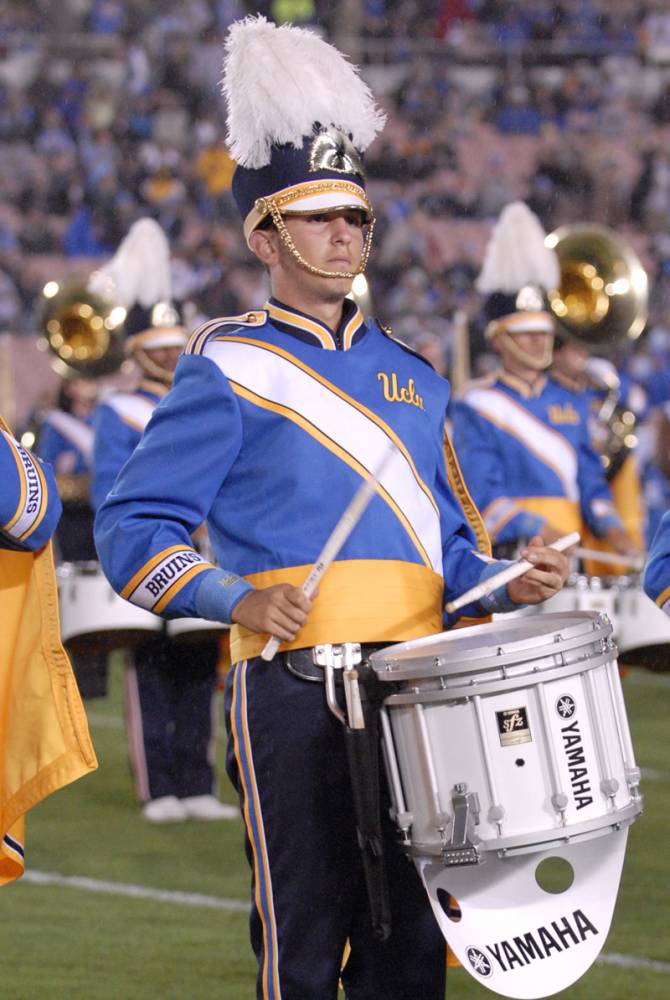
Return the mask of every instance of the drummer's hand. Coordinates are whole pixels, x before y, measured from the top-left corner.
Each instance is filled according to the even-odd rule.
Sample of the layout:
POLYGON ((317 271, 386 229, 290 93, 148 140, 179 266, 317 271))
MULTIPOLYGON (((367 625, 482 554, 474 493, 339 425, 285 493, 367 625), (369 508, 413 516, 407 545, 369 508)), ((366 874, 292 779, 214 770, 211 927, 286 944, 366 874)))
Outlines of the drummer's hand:
POLYGON ((512 601, 521 604, 537 604, 553 596, 563 587, 568 575, 568 560, 565 554, 544 545, 542 537, 536 535, 525 549, 521 549, 520 556, 534 563, 534 567, 507 585, 508 594, 512 601))
POLYGON ((254 632, 271 634, 282 640, 292 641, 306 621, 313 602, 306 597, 301 588, 283 583, 266 588, 249 591, 236 605, 231 616, 233 622, 240 624, 254 632))
POLYGON ((625 555, 634 556, 639 554, 631 538, 623 527, 614 525, 607 529, 605 539, 615 552, 621 555, 625 555))

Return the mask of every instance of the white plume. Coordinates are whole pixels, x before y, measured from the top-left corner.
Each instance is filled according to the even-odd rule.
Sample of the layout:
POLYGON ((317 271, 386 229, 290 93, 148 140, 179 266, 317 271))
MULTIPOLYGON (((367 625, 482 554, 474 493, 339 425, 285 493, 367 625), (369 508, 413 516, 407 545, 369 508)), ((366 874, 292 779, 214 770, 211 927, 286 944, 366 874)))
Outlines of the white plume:
POLYGON ((476 283, 477 291, 486 294, 496 292, 514 294, 527 285, 538 285, 547 292, 557 288, 560 281, 560 270, 557 254, 545 246, 546 235, 536 215, 522 202, 512 202, 504 208, 495 226, 487 247, 481 272, 476 283))
POLYGON ((376 105, 371 91, 345 56, 310 30, 286 25, 277 26, 262 16, 250 16, 230 26, 225 48, 222 88, 228 107, 228 145, 232 158, 246 168, 259 168, 270 163, 272 145, 288 144, 300 147, 304 137, 311 134, 314 122, 333 126, 351 135, 357 149, 363 152, 385 125, 386 116, 376 105))
POLYGON ((98 294, 127 309, 138 303, 148 309, 162 301, 172 301, 170 253, 167 237, 158 223, 150 218, 142 218, 133 224, 110 261, 90 276, 87 286, 90 292, 98 294))

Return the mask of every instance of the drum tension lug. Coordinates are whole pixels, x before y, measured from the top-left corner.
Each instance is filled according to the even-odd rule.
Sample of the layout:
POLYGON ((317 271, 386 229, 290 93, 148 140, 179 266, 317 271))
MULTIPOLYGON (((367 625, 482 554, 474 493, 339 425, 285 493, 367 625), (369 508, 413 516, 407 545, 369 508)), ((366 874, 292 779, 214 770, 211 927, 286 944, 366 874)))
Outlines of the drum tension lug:
POLYGON ((457 783, 454 787, 452 796, 453 820, 451 840, 445 843, 442 849, 443 864, 448 867, 466 865, 475 865, 481 863, 482 859, 475 841, 475 827, 479 824, 480 805, 477 793, 468 793, 466 783, 457 783))

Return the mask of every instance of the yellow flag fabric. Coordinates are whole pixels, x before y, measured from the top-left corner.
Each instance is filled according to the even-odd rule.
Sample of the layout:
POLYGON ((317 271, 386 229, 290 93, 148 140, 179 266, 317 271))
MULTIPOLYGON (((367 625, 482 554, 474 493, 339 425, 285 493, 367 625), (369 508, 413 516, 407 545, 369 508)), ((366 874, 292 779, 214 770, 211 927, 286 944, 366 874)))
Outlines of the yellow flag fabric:
POLYGON ((37 553, 0 550, 0 886, 19 878, 24 869, 24 816, 30 809, 50 794, 97 767, 97 760, 89 734, 86 715, 70 663, 61 643, 56 583, 51 543, 37 553))

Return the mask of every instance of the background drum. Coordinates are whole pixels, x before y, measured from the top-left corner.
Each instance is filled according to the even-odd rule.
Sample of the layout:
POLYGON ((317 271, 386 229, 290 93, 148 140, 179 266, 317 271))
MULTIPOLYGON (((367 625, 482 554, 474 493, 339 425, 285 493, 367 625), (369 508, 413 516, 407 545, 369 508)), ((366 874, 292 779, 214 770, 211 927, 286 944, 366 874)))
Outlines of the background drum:
POLYGON ((390 685, 382 713, 385 754, 395 816, 404 845, 421 873, 438 921, 458 959, 483 985, 510 997, 541 997, 565 988, 582 975, 600 952, 610 925, 623 862, 628 827, 642 810, 639 781, 622 694, 610 622, 595 611, 538 615, 476 626, 390 647, 374 653, 370 659, 379 680, 390 685), (558 894, 547 892, 537 881, 538 867, 548 858, 559 858, 568 866, 573 883, 558 894), (460 903, 461 918, 454 922, 451 895, 460 903))
POLYGON ((223 624, 198 618, 175 618, 166 622, 166 636, 178 644, 190 646, 219 641, 229 626, 223 624))
POLYGON ((670 671, 670 619, 645 593, 638 578, 631 578, 620 584, 617 600, 617 618, 618 626, 616 639, 619 650, 619 663, 631 666, 639 666, 658 671, 670 671))
POLYGON ((105 654, 117 649, 132 647, 145 640, 151 635, 163 631, 163 621, 158 616, 123 599, 114 592, 97 563, 64 563, 57 570, 60 606, 62 639, 68 651, 75 655, 105 654))

